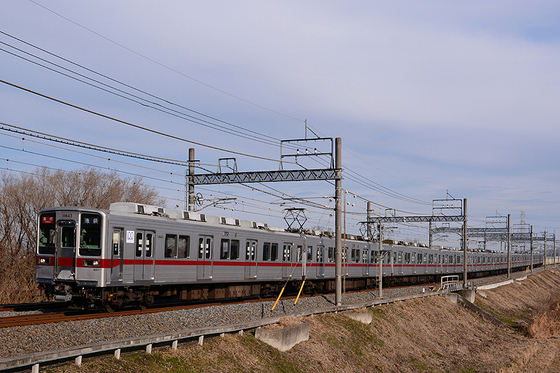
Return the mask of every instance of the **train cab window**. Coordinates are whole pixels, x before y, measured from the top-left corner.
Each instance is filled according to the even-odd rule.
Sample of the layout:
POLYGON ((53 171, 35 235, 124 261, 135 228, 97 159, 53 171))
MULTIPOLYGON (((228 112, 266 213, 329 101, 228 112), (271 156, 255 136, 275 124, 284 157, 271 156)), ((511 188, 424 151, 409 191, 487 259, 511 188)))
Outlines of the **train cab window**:
POLYGON ((263 244, 263 256, 262 260, 265 261, 269 261, 270 259, 270 244, 271 243, 265 242, 263 244))
POLYGON ((55 236, 56 232, 55 221, 55 213, 47 213, 41 215, 39 221, 39 246, 38 250, 39 254, 54 254, 55 250, 55 236))
POLYGON ((272 243, 271 246, 271 261, 278 261, 278 244, 276 243, 272 243))
POLYGON ((62 227, 61 238, 61 247, 75 247, 75 227, 71 226, 64 226, 62 227))
POLYGON ((101 256, 101 216, 97 214, 82 214, 81 221, 80 246, 79 253, 80 255, 97 256, 101 256))
POLYGON ((334 262, 334 249, 333 247, 329 247, 328 250, 328 262, 334 262))
POLYGON ((178 244, 177 257, 180 258, 189 258, 190 256, 190 236, 184 236, 180 235, 178 240, 178 244))
POLYGON ((177 235, 175 235, 167 234, 165 238, 165 247, 164 256, 167 258, 175 258, 177 255, 177 235))
POLYGON ((306 261, 308 262, 312 262, 313 260, 313 248, 312 246, 308 246, 307 249, 307 256, 306 261))
POLYGON ((230 243, 229 239, 223 239, 221 240, 220 251, 220 259, 229 259, 230 257, 230 252, 229 247, 230 249, 230 243))

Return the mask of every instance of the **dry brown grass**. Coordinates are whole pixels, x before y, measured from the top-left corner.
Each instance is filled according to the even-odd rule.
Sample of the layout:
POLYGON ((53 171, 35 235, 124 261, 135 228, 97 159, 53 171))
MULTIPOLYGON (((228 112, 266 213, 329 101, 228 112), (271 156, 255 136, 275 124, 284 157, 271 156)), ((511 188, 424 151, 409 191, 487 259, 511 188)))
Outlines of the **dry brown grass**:
POLYGON ((310 339, 297 345, 289 351, 282 353, 257 340, 249 333, 228 335, 207 340, 203 346, 193 345, 174 351, 164 348, 149 356, 139 353, 127 356, 118 363, 111 358, 87 360, 84 367, 78 368, 70 365, 55 371, 76 372, 184 372, 385 372, 441 372, 462 373, 485 372, 515 373, 526 372, 560 372, 560 344, 558 338, 558 297, 554 303, 555 290, 560 283, 560 275, 553 270, 532 276, 520 284, 514 284, 489 291, 487 299, 479 300, 479 304, 514 326, 526 325, 522 328, 499 327, 484 320, 459 305, 453 304, 438 296, 395 303, 368 309, 375 316, 371 325, 365 325, 345 317, 343 313, 317 315, 301 319, 287 318, 281 321, 285 327, 304 321, 311 324, 310 339))

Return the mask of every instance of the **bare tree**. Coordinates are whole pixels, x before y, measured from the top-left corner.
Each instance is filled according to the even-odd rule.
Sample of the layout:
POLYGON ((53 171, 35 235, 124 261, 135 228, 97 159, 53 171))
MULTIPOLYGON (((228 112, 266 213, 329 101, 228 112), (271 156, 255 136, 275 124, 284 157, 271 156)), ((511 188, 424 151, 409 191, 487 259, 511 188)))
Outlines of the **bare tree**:
POLYGON ((69 172, 60 170, 54 171, 42 167, 34 173, 22 173, 4 172, 0 174, 0 303, 37 300, 39 295, 34 282, 35 264, 36 216, 37 212, 47 207, 70 206, 81 206, 106 209, 114 202, 133 202, 156 205, 165 205, 165 201, 152 186, 147 185, 139 178, 129 179, 120 177, 114 172, 107 173, 89 168, 69 172))

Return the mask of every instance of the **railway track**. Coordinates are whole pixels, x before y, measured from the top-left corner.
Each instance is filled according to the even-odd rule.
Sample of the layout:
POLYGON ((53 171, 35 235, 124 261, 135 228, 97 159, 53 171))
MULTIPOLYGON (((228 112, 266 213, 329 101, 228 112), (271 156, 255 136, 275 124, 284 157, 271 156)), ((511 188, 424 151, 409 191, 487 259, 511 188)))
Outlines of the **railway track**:
MULTIPOLYGON (((168 304, 155 305, 149 308, 118 310, 114 312, 103 312, 99 311, 94 313, 80 310, 67 310, 63 312, 39 313, 4 317, 0 317, 0 328, 63 322, 74 321, 97 319, 122 316, 138 315, 177 310, 184 310, 204 307, 219 306, 227 304, 237 304, 253 302, 260 302, 264 300, 272 300, 276 298, 271 297, 266 299, 229 299, 206 301, 194 303, 182 303, 170 305, 168 304)), ((8 305, 0 305, 0 312, 7 311, 30 311, 63 308, 68 304, 62 303, 53 303, 39 303, 8 305)), ((388 288, 394 289, 418 286, 427 287, 440 285, 437 283, 428 283, 425 284, 394 286, 388 288)), ((375 291, 377 289, 364 289, 358 290, 347 291, 347 293, 354 292, 375 291)), ((302 294, 301 298, 325 295, 323 294, 302 294)), ((295 299, 297 295, 289 295, 281 297, 284 300, 295 299)), ((490 279, 496 276, 488 276, 484 278, 490 279)))
MULTIPOLYGON (((118 310, 114 312, 105 312, 99 311, 94 313, 81 310, 69 310, 62 312, 40 313, 12 316, 0 317, 0 328, 12 327, 43 324, 96 319, 147 314, 178 310, 183 310, 215 306, 221 306, 227 304, 236 304, 267 301, 266 300, 275 300, 275 296, 265 299, 261 298, 245 299, 241 300, 237 299, 230 299, 216 300, 185 304, 185 303, 171 305, 167 304, 155 305, 149 308, 118 310)), ((32 307, 33 304, 22 305, 18 308, 11 305, 0 306, 0 311, 18 311, 43 310, 40 303, 32 307)), ((325 295, 323 294, 304 294, 299 297, 304 298, 325 295)), ((282 296, 282 300, 288 300, 295 299, 297 295, 282 296)), ((347 291, 348 293, 353 292, 371 291, 375 289, 364 289, 360 290, 347 291)), ((59 308, 62 304, 58 303, 59 308)))

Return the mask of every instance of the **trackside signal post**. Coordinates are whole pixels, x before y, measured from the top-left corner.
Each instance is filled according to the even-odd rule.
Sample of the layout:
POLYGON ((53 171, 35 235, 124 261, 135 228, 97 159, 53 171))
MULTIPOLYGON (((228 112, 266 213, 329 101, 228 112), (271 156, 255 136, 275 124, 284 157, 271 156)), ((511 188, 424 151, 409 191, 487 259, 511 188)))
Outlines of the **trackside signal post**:
POLYGON ((336 304, 341 306, 342 288, 342 251, 341 230, 342 222, 341 203, 342 183, 341 138, 334 139, 330 138, 316 138, 310 139, 281 140, 280 169, 276 171, 237 172, 237 165, 234 169, 234 172, 222 173, 220 167, 216 173, 204 174, 194 174, 194 149, 189 149, 189 172, 187 176, 187 186, 189 199, 188 204, 189 210, 194 207, 194 185, 267 182, 294 181, 335 180, 335 258, 336 290, 336 304), (284 170, 283 162, 285 158, 294 159, 296 165, 300 157, 316 157, 326 156, 330 158, 330 168, 324 169, 308 169, 284 170), (299 144, 308 144, 314 142, 318 145, 330 142, 330 151, 317 150, 321 146, 315 147, 311 151, 305 146, 301 152, 297 148, 299 144), (296 149, 295 153, 283 153, 285 148, 290 149, 296 149))

